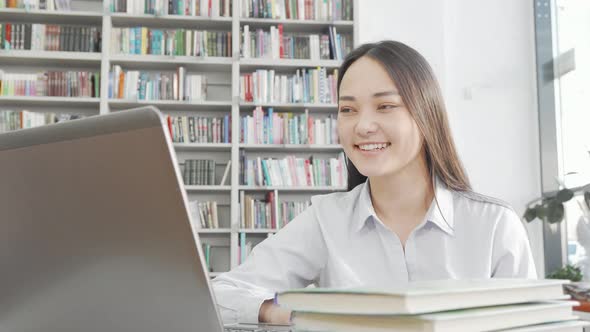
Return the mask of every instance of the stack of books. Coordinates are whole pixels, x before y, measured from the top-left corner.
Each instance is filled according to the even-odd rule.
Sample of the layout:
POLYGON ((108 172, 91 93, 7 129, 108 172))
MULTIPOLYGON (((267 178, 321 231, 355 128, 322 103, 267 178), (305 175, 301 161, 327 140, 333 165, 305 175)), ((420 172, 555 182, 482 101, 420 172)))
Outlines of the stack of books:
POLYGON ((572 312, 572 307, 579 304, 563 293, 563 284, 569 282, 564 280, 484 279, 472 280, 451 280, 412 282, 403 287, 388 290, 308 288, 281 292, 276 295, 276 302, 283 307, 293 310, 293 323, 296 330, 307 331, 362 331, 433 332, 502 331, 523 332, 542 331, 581 332, 588 323, 579 320, 572 312))
POLYGON ((579 303, 577 306, 573 307, 574 315, 578 316, 581 319, 588 321, 590 321, 590 282, 572 282, 564 285, 565 292, 571 296, 571 298, 579 303))

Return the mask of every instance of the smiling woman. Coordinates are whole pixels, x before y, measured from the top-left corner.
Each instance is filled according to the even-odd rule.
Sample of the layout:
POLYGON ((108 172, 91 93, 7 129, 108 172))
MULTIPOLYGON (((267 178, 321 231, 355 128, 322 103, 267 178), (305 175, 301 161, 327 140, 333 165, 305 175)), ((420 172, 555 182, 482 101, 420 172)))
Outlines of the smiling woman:
POLYGON ((348 158, 349 190, 371 178, 372 203, 379 217, 404 240, 419 222, 433 199, 432 178, 436 177, 450 189, 465 192, 470 190, 470 185, 458 156, 451 136, 443 100, 440 89, 432 70, 424 58, 413 49, 401 43, 392 41, 362 46, 353 51, 343 64, 338 83, 339 99, 338 131, 341 143, 348 158), (395 215, 404 209, 414 215, 409 222, 402 224, 396 221, 395 215), (400 207, 392 206, 391 197, 402 197, 406 195, 402 192, 413 192, 414 196, 410 201, 399 201, 400 207))
POLYGON ((225 321, 288 323, 291 313, 273 302, 274 293, 315 284, 320 287, 355 287, 386 288, 420 280, 507 277, 535 278, 536 274, 526 233, 520 219, 512 209, 503 202, 474 193, 459 160, 450 132, 443 100, 438 84, 429 65, 420 54, 408 46, 393 40, 361 46, 349 54, 341 67, 338 82, 339 99, 338 136, 346 154, 349 173, 349 192, 312 196, 312 205, 276 234, 257 245, 245 262, 231 271, 218 276, 213 283, 222 316, 225 321))
MULTIPOLYGON (((353 131, 360 135, 368 135, 376 128, 367 127, 373 119, 383 125, 383 131, 397 135, 395 142, 390 141, 384 142, 389 145, 396 143, 398 151, 391 151, 391 155, 397 155, 397 165, 391 164, 382 168, 394 173, 407 164, 425 162, 430 176, 437 176, 451 189, 465 191, 470 190, 470 184, 459 159, 449 129, 444 103, 440 89, 432 70, 424 58, 413 49, 399 42, 385 42, 376 44, 366 44, 353 51, 342 65, 338 86, 340 94, 339 101, 339 135, 344 141, 351 137, 353 131), (404 160, 400 156, 408 158, 404 160)), ((360 172, 355 166, 362 167, 362 160, 357 160, 353 150, 346 150, 351 144, 343 144, 352 163, 349 163, 349 189, 365 181, 370 171, 360 172)), ((359 147, 361 143, 356 143, 355 147, 359 147)))

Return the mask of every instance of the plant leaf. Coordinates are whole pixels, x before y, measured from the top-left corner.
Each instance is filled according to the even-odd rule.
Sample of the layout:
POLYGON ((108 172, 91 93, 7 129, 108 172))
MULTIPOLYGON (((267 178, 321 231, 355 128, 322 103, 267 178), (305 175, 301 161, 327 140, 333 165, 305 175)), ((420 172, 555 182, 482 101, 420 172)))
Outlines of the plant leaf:
POLYGON ((558 192, 555 198, 557 202, 562 203, 566 202, 573 198, 574 194, 572 190, 565 188, 567 189, 563 189, 558 192))
POLYGON ((527 208, 526 213, 525 211, 524 217, 527 222, 531 222, 532 221, 537 217, 536 210, 535 208, 527 208))
POLYGON ((583 276, 580 268, 576 266, 570 265, 566 266, 553 271, 546 276, 549 279, 568 279, 574 282, 580 281, 581 280, 583 276))
POLYGON ((554 200, 548 204, 547 211, 547 221, 550 223, 557 223, 562 221, 564 216, 564 208, 563 204, 554 200))
POLYGON ((538 218, 543 219, 547 216, 547 208, 544 206, 546 205, 537 204, 535 207, 535 211, 538 218))

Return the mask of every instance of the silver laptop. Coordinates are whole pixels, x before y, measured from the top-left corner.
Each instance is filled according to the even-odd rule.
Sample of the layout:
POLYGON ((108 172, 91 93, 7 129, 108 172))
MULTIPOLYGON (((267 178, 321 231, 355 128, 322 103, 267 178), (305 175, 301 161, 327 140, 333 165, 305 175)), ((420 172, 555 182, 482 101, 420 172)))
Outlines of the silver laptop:
MULTIPOLYGON (((20 332, 119 331, 163 332, 188 331, 224 331, 215 302, 198 238, 191 228, 186 197, 170 139, 160 113, 154 107, 139 109, 13 132, 0 135, 0 331, 20 332)), ((265 330, 253 325, 250 330, 265 330)), ((238 331, 245 326, 233 326, 238 331)), ((267 330, 281 330, 273 326, 267 330)))

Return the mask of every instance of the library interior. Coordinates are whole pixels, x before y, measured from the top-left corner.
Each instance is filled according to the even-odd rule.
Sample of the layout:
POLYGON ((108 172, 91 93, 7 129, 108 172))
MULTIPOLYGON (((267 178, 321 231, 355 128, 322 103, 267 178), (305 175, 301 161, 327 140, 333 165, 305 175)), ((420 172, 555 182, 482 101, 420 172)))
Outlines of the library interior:
POLYGON ((109 331, 177 332, 184 331, 432 331, 590 332, 590 131, 585 126, 590 119, 583 106, 590 91, 590 2, 583 0, 474 1, 457 0, 0 0, 0 331, 20 332, 109 331))

